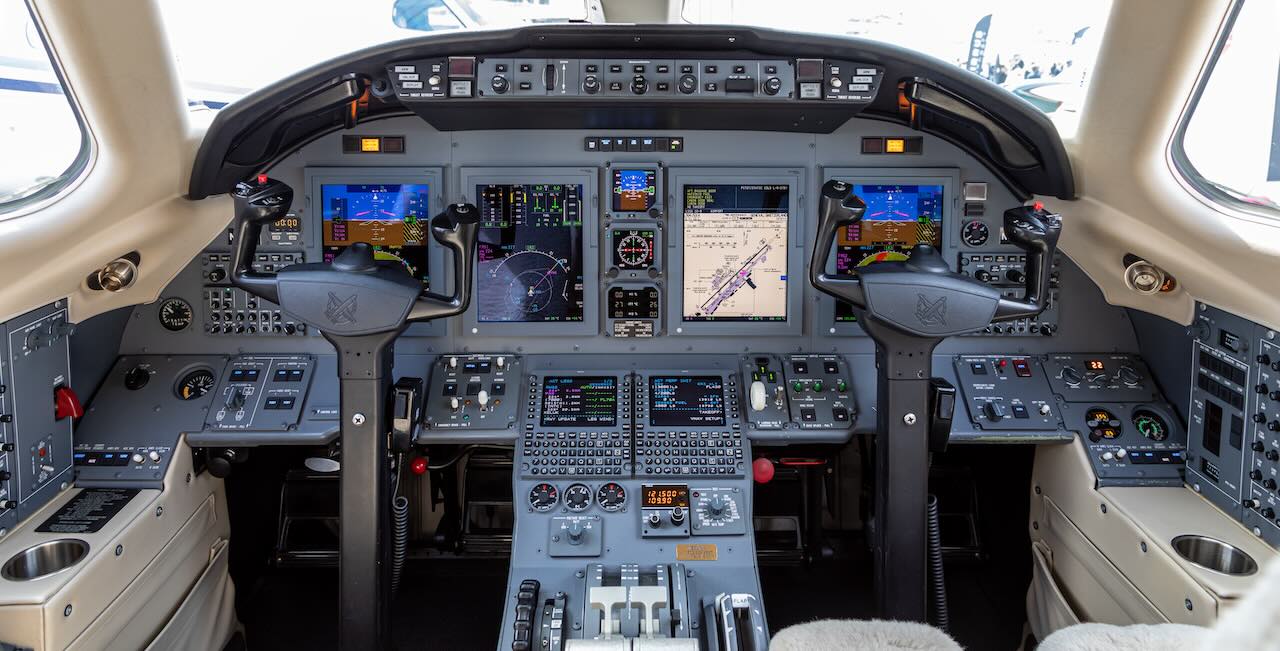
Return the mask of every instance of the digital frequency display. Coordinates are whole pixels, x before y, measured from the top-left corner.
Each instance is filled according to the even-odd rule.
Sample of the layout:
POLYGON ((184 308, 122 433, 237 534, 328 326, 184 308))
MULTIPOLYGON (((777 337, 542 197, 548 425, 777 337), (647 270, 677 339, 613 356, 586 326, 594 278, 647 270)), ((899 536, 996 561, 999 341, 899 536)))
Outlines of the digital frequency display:
POLYGON ((614 169, 612 173, 612 211, 617 212, 646 212, 654 205, 656 193, 656 171, 649 169, 614 169))
POLYGON ((579 322, 584 320, 583 285, 583 239, 582 186, 578 184, 504 184, 475 186, 480 201, 481 221, 478 236, 478 262, 477 285, 478 320, 482 322, 579 322))
POLYGON ((655 232, 650 229, 612 229, 613 253, 613 265, 617 268, 623 270, 645 270, 650 268, 654 265, 655 257, 655 232))
POLYGON ((689 508, 689 490, 688 485, 642 485, 642 508, 680 507, 689 508))
POLYGON ((787 255, 789 212, 789 187, 785 185, 684 185, 683 190, 684 203, 683 232, 684 281, 683 279, 683 321, 785 321, 787 317, 787 255))
POLYGON ((612 426, 616 425, 617 379, 611 376, 590 377, 570 376, 553 376, 545 378, 543 386, 541 426, 612 426))
POLYGON ((428 280, 429 188, 428 184, 321 184, 321 204, 323 228, 323 259, 329 263, 352 243, 364 242, 374 246, 375 259, 393 261, 403 265, 410 274, 426 284, 428 280))
POLYGON ((661 377, 655 376, 650 378, 650 426, 708 426, 725 424, 725 402, 722 377, 716 376, 677 376, 661 377))
MULTIPOLYGON (((853 192, 863 200, 867 207, 861 221, 839 231, 836 244, 836 273, 851 273, 854 268, 883 261, 905 261, 913 245, 924 243, 940 248, 942 239, 943 185, 862 184, 853 186, 853 192)), ((857 321, 850 305, 841 301, 836 304, 835 321, 851 322, 857 321)))

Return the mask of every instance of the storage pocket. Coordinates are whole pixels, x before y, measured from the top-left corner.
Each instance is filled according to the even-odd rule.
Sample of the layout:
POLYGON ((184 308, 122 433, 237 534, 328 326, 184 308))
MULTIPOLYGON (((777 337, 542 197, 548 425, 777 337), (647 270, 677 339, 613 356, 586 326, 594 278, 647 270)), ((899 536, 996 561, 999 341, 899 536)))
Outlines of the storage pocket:
POLYGON ((1064 595, 1053 574, 1052 567, 1052 551, 1043 541, 1034 541, 1032 545, 1033 573, 1027 596, 1027 615, 1032 632, 1038 640, 1042 640, 1051 633, 1057 630, 1080 623, 1079 618, 1064 595))
POLYGON ((147 648, 148 651, 161 651, 171 649, 197 650, 201 649, 220 650, 230 636, 236 624, 234 608, 234 588, 228 572, 228 541, 221 539, 216 542, 211 550, 212 557, 209 564, 183 600, 169 621, 147 648))

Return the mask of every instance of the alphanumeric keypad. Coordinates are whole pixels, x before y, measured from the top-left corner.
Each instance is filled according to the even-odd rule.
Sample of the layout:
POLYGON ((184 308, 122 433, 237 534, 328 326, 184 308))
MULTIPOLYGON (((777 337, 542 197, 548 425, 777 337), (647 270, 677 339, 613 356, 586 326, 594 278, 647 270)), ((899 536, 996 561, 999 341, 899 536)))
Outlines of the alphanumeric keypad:
POLYGON ((671 475, 692 476, 716 475, 739 476, 743 474, 745 466, 742 433, 735 431, 650 431, 636 434, 636 475, 665 476, 671 475))
POLYGON ((630 437, 618 431, 536 431, 526 432, 521 443, 523 458, 521 469, 522 476, 529 477, 558 476, 630 476, 631 450, 630 437))

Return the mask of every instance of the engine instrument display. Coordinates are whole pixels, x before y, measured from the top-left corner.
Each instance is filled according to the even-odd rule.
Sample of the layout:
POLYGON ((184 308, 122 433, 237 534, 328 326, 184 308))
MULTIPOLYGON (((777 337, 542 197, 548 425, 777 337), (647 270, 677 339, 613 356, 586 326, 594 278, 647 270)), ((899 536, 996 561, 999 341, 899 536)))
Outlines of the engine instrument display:
POLYGON ((688 485, 642 485, 642 508, 689 507, 689 490, 688 485))
POLYGON ((551 376, 544 379, 542 398, 542 410, 540 422, 542 426, 602 426, 611 427, 616 425, 617 409, 617 378, 612 376, 551 376))
POLYGON ((479 322, 581 322, 584 318, 583 278, 583 225, 582 186, 577 184, 502 184, 476 186, 476 196, 480 199, 481 222, 478 239, 477 308, 479 322))
POLYGON ((651 229, 614 229, 612 233, 613 251, 613 266, 622 270, 643 270, 651 268, 654 264, 655 258, 655 231, 651 229))
POLYGON ((787 259, 789 216, 789 185, 701 185, 687 184, 682 188, 684 203, 683 228, 683 321, 787 321, 787 259))
POLYGON ((384 184, 321 184, 321 204, 323 227, 323 259, 329 263, 351 244, 358 242, 369 243, 374 249, 375 259, 397 262, 425 285, 428 281, 429 189, 427 184, 388 183, 384 184))
POLYGON ((717 376, 651 376, 649 382, 650 398, 650 426, 682 427, 687 426, 697 427, 725 425, 725 401, 722 377, 717 376))
POLYGON ((609 319, 659 319, 659 290, 655 287, 632 288, 612 287, 609 291, 608 309, 609 319))
POLYGON ((617 212, 642 213, 648 211, 654 204, 657 191, 656 184, 656 170, 650 169, 627 169, 622 168, 612 170, 612 211, 617 212))
MULTIPOLYGON (((857 267, 885 261, 906 261, 911 247, 922 243, 940 247, 942 240, 944 189, 942 185, 885 184, 855 184, 852 191, 866 203, 866 210, 861 221, 842 229, 837 237, 835 261, 837 273, 849 273, 857 267)), ((837 302, 834 320, 850 322, 857 321, 852 309, 847 303, 837 302)))

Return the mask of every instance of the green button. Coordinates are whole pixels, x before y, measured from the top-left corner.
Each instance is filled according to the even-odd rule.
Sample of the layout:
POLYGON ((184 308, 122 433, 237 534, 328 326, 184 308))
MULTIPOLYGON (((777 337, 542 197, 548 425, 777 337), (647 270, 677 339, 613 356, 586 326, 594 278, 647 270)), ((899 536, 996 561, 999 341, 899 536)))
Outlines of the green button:
POLYGON ((793 390, 798 393, 803 392, 804 388, 803 384, 799 381, 795 381, 792 386, 793 390))
POLYGON ((847 383, 843 380, 838 380, 836 387, 838 392, 845 392, 847 389, 847 383))
POLYGON ((816 380, 813 385, 813 390, 816 392, 821 392, 824 387, 822 380, 816 380))

